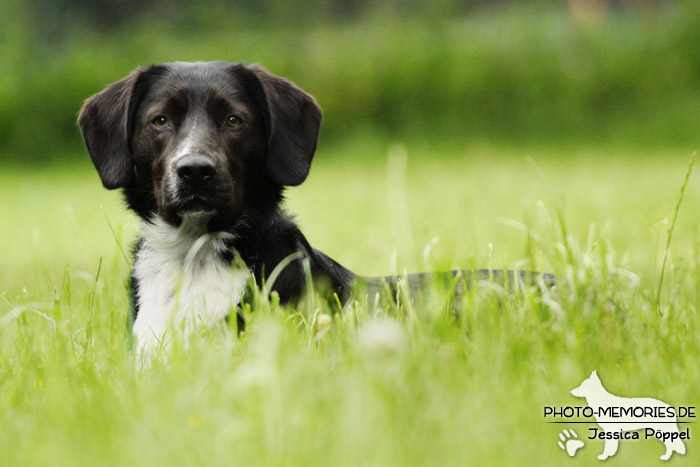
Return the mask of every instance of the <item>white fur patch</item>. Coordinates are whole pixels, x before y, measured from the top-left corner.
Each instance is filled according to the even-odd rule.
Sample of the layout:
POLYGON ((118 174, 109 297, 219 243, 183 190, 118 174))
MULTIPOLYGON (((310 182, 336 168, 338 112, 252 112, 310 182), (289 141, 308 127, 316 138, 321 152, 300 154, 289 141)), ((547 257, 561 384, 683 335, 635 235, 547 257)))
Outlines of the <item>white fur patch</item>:
POLYGON ((159 218, 142 224, 142 245, 135 260, 134 275, 138 282, 138 301, 139 311, 133 327, 133 333, 136 339, 136 350, 139 355, 149 354, 158 349, 167 350, 174 335, 186 337, 199 326, 210 327, 230 313, 243 297, 249 273, 248 269, 234 269, 220 258, 221 253, 226 250, 225 241, 234 237, 226 232, 207 232, 206 227, 209 217, 205 214, 186 216, 178 229, 159 218))
POLYGON ((175 170, 177 161, 190 154, 196 149, 194 144, 196 140, 195 137, 195 133, 198 123, 196 116, 192 126, 192 127, 186 137, 180 142, 175 150, 175 154, 171 161, 168 164, 166 168, 165 184, 170 201, 175 201, 179 199, 178 190, 178 177, 175 170))

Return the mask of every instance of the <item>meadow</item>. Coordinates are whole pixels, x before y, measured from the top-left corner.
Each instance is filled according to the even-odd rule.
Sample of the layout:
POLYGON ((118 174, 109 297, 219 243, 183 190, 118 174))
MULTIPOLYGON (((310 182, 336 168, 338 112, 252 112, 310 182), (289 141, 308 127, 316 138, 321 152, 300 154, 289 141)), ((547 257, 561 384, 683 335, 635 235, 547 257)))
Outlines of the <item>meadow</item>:
MULTIPOLYGON (((405 300, 394 306, 359 300, 344 309, 311 299, 292 310, 257 297, 254 307, 244 309, 250 325, 241 338, 226 324, 192 340, 188 349, 175 348, 169 360, 140 371, 130 350, 126 278, 138 221, 124 209, 118 193, 104 190, 85 153, 44 164, 5 166, 0 174, 0 294, 0 450, 3 465, 472 465, 595 465, 604 441, 592 440, 572 459, 556 445, 561 428, 575 428, 583 439, 589 426, 544 423, 544 405, 586 405, 568 393, 596 368, 607 389, 621 396, 651 396, 676 405, 698 405, 700 338, 698 322, 700 183, 697 172, 691 175, 678 216, 657 304, 657 291, 669 229, 694 147, 682 145, 665 149, 632 144, 426 144, 373 139, 369 137, 321 144, 307 182, 289 191, 286 203, 311 243, 357 273, 371 275, 477 267, 532 269, 556 273, 560 281, 555 290, 528 289, 512 294, 493 284, 480 285, 458 299, 436 286, 418 305, 405 300)), ((661 442, 652 441, 622 442, 612 465, 651 465, 664 452, 661 442)), ((674 455, 673 465, 697 465, 696 426, 691 424, 686 456, 674 455)))

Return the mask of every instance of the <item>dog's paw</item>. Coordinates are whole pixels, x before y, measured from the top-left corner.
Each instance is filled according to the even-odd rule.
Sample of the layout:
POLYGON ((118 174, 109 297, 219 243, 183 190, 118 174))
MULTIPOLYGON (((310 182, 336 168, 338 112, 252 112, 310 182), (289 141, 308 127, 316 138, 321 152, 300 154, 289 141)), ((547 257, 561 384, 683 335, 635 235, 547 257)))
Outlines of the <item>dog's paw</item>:
POLYGON ((560 440, 557 444, 562 450, 566 451, 569 456, 573 457, 580 448, 584 446, 584 442, 578 439, 577 435, 573 429, 564 429, 559 435, 560 440))

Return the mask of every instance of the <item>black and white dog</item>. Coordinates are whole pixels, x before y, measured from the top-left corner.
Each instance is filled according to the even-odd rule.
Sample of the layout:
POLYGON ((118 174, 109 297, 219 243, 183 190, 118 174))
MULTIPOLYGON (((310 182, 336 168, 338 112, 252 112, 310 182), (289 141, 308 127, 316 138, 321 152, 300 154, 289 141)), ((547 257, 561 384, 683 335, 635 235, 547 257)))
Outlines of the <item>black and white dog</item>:
MULTIPOLYGON (((318 250, 313 249, 292 219, 279 208, 284 188, 301 184, 308 175, 321 123, 321 111, 314 98, 286 80, 271 74, 261 67, 224 62, 196 63, 179 62, 140 68, 87 100, 79 115, 79 123, 88 151, 106 189, 121 188, 129 207, 142 219, 142 231, 135 253, 132 276, 133 328, 138 352, 149 351, 165 344, 169 328, 181 327, 189 331, 199 324, 209 326, 227 316, 240 302, 251 273, 260 285, 280 262, 296 254, 273 283, 282 303, 298 299, 305 291, 305 260, 314 279, 325 283, 345 303, 358 279, 354 274, 318 250)), ((362 279, 363 283, 376 287, 378 279, 362 279)), ((420 286, 427 276, 418 274, 414 282, 420 286)), ((476 271, 470 274, 487 275, 494 272, 476 271)), ((386 278, 392 288, 397 278, 386 278)), ((544 274, 545 281, 552 282, 552 277, 544 274)))

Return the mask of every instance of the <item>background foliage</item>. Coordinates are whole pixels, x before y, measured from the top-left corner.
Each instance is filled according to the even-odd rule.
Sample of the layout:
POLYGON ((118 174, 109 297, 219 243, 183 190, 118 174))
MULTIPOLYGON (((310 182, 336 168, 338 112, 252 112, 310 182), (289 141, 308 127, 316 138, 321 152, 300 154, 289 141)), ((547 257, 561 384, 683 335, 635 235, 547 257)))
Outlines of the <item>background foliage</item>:
POLYGON ((366 133, 391 139, 446 140, 467 144, 473 140, 530 141, 621 141, 640 145, 693 144, 700 133, 700 9, 695 2, 495 2, 442 0, 438 2, 323 2, 316 0, 289 2, 150 2, 146 8, 141 2, 38 0, 22 3, 3 0, 0 24, 0 140, 3 159, 37 160, 78 155, 81 147, 74 120, 84 98, 126 75, 134 66, 173 60, 226 60, 262 63, 275 74, 286 76, 317 97, 325 112, 323 143, 366 133))

